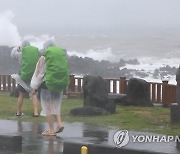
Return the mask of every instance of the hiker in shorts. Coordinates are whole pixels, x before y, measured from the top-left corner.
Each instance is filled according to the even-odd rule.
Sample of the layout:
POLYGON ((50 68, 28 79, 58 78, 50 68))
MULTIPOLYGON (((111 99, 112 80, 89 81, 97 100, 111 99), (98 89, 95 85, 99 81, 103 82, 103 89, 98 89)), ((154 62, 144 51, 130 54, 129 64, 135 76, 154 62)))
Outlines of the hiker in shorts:
POLYGON ((64 50, 59 47, 55 46, 54 41, 50 40, 44 43, 44 56, 41 56, 36 66, 36 68, 33 76, 31 81, 32 95, 34 94, 36 90, 40 87, 41 88, 40 93, 40 97, 42 110, 40 114, 42 116, 46 116, 49 128, 42 133, 42 135, 47 136, 55 136, 57 132, 58 133, 62 132, 64 128, 63 124, 62 124, 60 111, 61 109, 61 105, 63 94, 63 90, 68 86, 69 82, 69 73, 66 54, 65 54, 64 50), (58 128, 54 129, 54 125, 55 119, 57 122, 57 127, 58 128))
MULTIPOLYGON (((16 82, 18 85, 18 90, 19 94, 17 102, 17 107, 16 116, 21 116, 25 114, 21 112, 21 109, 23 104, 23 100, 25 96, 26 93, 31 91, 30 86, 30 82, 35 69, 36 64, 39 59, 39 52, 38 48, 35 47, 30 45, 30 42, 25 40, 26 41, 23 41, 21 46, 19 47, 14 47, 11 52, 11 57, 15 60, 19 62, 21 67, 20 72, 19 74, 12 74, 11 77, 16 80, 16 82)), ((32 95, 34 96, 31 96, 32 101, 34 110, 32 116, 36 117, 40 116, 38 114, 38 101, 36 95, 32 95)))

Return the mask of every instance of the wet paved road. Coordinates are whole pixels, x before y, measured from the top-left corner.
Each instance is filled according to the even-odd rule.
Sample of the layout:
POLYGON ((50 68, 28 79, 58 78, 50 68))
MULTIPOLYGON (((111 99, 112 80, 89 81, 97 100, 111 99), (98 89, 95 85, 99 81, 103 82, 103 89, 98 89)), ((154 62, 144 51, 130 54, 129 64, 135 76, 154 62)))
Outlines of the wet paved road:
MULTIPOLYGON (((81 143, 86 142, 89 144, 98 144, 102 145, 115 147, 115 145, 113 141, 113 136, 116 131, 119 131, 112 128, 107 128, 96 125, 89 124, 85 123, 64 123, 65 128, 63 132, 59 134, 55 137, 46 137, 41 135, 42 132, 47 129, 47 125, 46 123, 26 122, 16 121, 4 120, 0 120, 0 134, 17 134, 22 135, 23 138, 22 143, 22 149, 19 151, 15 150, 11 151, 5 148, 3 150, 1 149, 0 153, 9 154, 13 153, 22 154, 28 153, 29 154, 57 154, 55 153, 61 154, 63 151, 63 142, 68 141, 81 143)), ((180 153, 176 148, 176 146, 175 142, 165 143, 133 143, 132 140, 124 148, 148 151, 159 152, 166 154, 176 154, 180 153)), ((130 135, 132 135, 143 134, 141 133, 133 132, 129 132, 130 135)), ((145 134, 147 133, 142 133, 145 134)))

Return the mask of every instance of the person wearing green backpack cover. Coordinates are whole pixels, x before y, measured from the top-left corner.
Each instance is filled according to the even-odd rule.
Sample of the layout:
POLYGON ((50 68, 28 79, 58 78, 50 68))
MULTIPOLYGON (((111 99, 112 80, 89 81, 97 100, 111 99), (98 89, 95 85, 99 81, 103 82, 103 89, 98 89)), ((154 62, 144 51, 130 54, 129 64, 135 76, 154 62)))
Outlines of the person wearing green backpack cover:
MULTIPOLYGON (((18 90, 19 94, 17 104, 17 109, 16 116, 21 116, 25 114, 21 112, 21 109, 23 104, 23 100, 26 92, 30 92, 31 91, 30 86, 30 82, 35 69, 36 64, 39 59, 40 56, 38 48, 31 46, 29 41, 25 40, 26 41, 23 41, 21 46, 19 47, 14 47, 11 52, 11 57, 15 60, 19 62, 21 67, 20 69, 20 73, 18 74, 12 74, 11 77, 16 80, 16 82, 18 85, 18 90)), ((36 95, 31 96, 31 97, 33 104, 34 111, 33 114, 34 117, 38 117, 38 101, 36 95)))
POLYGON ((31 81, 32 95, 35 94, 36 89, 40 89, 40 97, 42 110, 40 114, 42 116, 46 116, 49 128, 49 129, 43 132, 42 135, 49 136, 55 136, 57 132, 58 133, 63 131, 64 127, 61 120, 60 109, 61 111, 61 105, 63 94, 63 90, 65 90, 69 83, 69 72, 67 58, 65 53, 63 49, 55 45, 53 40, 48 40, 48 41, 44 43, 44 56, 41 56, 36 66, 36 68, 31 81), (58 128, 54 129, 54 124, 55 118, 57 121, 57 127, 58 128))

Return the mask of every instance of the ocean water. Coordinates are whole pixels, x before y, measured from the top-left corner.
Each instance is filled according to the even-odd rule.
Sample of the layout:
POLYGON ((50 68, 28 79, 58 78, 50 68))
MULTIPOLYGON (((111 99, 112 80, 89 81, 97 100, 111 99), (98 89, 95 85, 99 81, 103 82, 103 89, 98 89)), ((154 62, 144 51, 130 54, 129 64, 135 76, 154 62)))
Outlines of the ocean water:
POLYGON ((120 58, 126 59, 139 58, 147 57, 162 58, 175 58, 179 57, 180 53, 180 36, 173 35, 173 36, 163 34, 165 35, 139 36, 105 36, 107 35, 99 36, 76 36, 66 35, 61 37, 58 42, 61 46, 63 46, 68 49, 68 53, 72 55, 72 54, 76 54, 85 57, 85 56, 93 58, 93 59, 102 60, 119 61, 120 58))
MULTIPOLYGON (((169 65, 170 67, 174 67, 178 68, 180 64, 180 36, 176 35, 171 35, 163 34, 165 35, 141 36, 122 36, 124 37, 116 36, 81 36, 75 35, 77 36, 66 35, 61 38, 61 43, 67 50, 69 56, 75 55, 81 57, 89 57, 99 61, 103 60, 107 60, 113 62, 117 62, 121 59, 125 59, 125 60, 137 58, 141 65, 127 65, 122 68, 126 68, 131 69, 142 70, 150 75, 144 79, 148 81, 157 82, 162 82, 162 80, 169 80, 169 84, 176 84, 175 75, 170 75, 162 77, 157 79, 153 78, 152 74, 155 69, 169 65)), ((138 76, 133 76, 136 77, 138 76)))

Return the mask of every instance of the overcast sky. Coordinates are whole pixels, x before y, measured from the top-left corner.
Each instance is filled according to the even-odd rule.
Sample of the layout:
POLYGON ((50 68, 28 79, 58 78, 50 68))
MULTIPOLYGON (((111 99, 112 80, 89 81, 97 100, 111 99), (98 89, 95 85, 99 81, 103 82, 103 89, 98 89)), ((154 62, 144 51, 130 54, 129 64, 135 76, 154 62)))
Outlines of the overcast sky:
POLYGON ((136 29, 140 29, 144 30, 149 29, 178 29, 180 25, 180 0, 0 0, 0 15, 8 10, 11 10, 15 16, 12 21, 17 26, 18 30, 21 34, 34 33, 43 33, 48 32, 52 34, 65 31, 67 32, 78 31, 76 32, 97 31, 95 32, 101 31, 105 32, 112 31, 130 31, 136 29))
POLYGON ((179 56, 180 32, 180 0, 0 0, 0 45, 4 45, 13 46, 20 45, 23 39, 27 39, 41 49, 43 43, 50 38, 55 38, 56 43, 65 48, 72 53, 77 52, 94 54, 90 57, 95 57, 94 53, 100 52, 104 52, 107 58, 113 54, 117 60, 121 57, 126 56, 149 55, 161 56, 165 53, 172 55, 177 52, 179 56), (81 37, 76 38, 76 36, 81 34, 85 34, 91 37, 81 37), (110 38, 105 35, 117 35, 121 39, 114 37, 110 38), (102 38, 92 39, 96 35, 104 36, 102 38), (136 37, 140 35, 141 38, 136 37))

